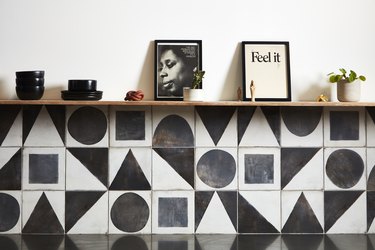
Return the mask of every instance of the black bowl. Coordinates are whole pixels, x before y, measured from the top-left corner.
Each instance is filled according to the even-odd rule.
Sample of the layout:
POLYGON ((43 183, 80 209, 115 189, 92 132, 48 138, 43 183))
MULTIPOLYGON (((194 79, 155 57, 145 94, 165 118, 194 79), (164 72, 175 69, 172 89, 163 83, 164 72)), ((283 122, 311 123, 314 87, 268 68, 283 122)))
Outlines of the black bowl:
POLYGON ((44 78, 16 78, 16 85, 19 86, 44 86, 44 78))
POLYGON ((19 78, 43 78, 45 72, 41 70, 37 70, 33 71, 20 71, 16 72, 16 77, 19 78))
POLYGON ((68 90, 71 91, 96 91, 97 80, 86 79, 82 79, 80 80, 69 80, 68 83, 68 90))
POLYGON ((33 86, 29 87, 21 86, 16 86, 16 92, 19 99, 24 100, 37 100, 41 99, 44 93, 44 86, 33 86))

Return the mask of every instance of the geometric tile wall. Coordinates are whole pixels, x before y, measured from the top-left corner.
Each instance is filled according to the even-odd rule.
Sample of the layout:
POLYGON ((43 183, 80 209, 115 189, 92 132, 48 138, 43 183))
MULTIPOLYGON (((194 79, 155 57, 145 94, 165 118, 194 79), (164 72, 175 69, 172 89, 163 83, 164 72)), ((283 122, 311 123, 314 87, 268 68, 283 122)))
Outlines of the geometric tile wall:
POLYGON ((375 233, 375 108, 369 107, 218 107, 126 106, 0 105, 0 234, 228 234, 354 234, 375 233))

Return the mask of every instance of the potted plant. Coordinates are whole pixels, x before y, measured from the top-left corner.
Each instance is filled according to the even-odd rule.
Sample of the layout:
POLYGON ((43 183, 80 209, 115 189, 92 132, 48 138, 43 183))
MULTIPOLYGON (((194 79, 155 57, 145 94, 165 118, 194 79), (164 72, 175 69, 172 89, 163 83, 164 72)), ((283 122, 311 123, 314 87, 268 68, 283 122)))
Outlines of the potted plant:
POLYGON ((205 71, 201 71, 196 68, 194 68, 193 74, 193 78, 192 82, 191 87, 185 87, 183 90, 183 100, 186 101, 203 101, 203 96, 202 81, 204 77, 205 71))
POLYGON ((355 102, 360 100, 361 94, 361 81, 365 81, 366 77, 362 75, 357 76, 357 73, 352 70, 350 70, 348 75, 347 76, 347 71, 343 68, 339 69, 340 73, 339 74, 335 74, 334 72, 328 74, 329 78, 329 82, 333 83, 337 83, 337 99, 342 102, 355 102))

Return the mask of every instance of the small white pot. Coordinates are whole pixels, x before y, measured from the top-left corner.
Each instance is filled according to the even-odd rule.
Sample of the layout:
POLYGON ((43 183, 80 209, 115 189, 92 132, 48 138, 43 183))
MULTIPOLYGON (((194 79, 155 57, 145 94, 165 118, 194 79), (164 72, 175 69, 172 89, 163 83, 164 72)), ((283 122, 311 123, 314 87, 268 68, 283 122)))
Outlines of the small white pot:
POLYGON ((203 89, 193 89, 185 87, 183 90, 183 100, 186 101, 203 101, 204 97, 204 94, 203 89))
POLYGON ((345 80, 342 80, 337 83, 337 99, 342 102, 356 102, 360 101, 361 95, 361 82, 360 80, 356 80, 353 82, 349 83, 349 82, 345 80))

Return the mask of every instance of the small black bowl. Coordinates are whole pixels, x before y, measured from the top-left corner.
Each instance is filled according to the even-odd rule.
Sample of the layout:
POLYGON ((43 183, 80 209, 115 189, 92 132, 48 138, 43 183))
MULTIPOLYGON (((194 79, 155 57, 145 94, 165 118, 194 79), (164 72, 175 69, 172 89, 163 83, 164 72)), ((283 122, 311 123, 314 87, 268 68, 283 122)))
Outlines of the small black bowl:
POLYGON ((37 70, 33 71, 20 71, 16 72, 16 77, 19 78, 43 78, 45 72, 41 70, 37 70))
POLYGON ((32 86, 28 87, 22 86, 16 86, 16 92, 19 99, 24 100, 37 100, 41 99, 44 93, 44 86, 32 86))
POLYGON ((16 78, 16 85, 19 86, 44 86, 44 78, 16 78))
POLYGON ((71 91, 96 91, 97 83, 97 81, 96 80, 86 79, 83 79, 79 80, 69 80, 68 83, 68 90, 71 91))

